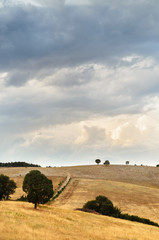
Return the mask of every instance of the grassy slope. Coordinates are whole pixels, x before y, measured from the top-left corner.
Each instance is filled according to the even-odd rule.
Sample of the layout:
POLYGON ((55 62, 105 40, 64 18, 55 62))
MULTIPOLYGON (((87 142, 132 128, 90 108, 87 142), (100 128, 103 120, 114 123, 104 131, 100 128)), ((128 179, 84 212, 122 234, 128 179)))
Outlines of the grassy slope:
POLYGON ((42 207, 38 210, 34 210, 32 204, 19 202, 7 202, 2 201, 0 205, 0 227, 1 231, 0 238, 2 240, 46 240, 92 240, 134 240, 146 240, 159 239, 159 232, 158 228, 151 226, 108 217, 81 212, 64 209, 55 208, 48 206, 42 207))
POLYGON ((62 194, 57 198, 53 204, 54 206, 61 207, 67 209, 74 209, 83 206, 87 201, 92 200, 98 195, 104 195, 111 199, 115 205, 121 208, 122 212, 128 213, 132 215, 137 215, 141 217, 147 218, 159 223, 159 189, 155 188, 147 187, 139 185, 127 183, 103 180, 85 179, 73 178, 70 183, 62 194))
POLYGON ((43 168, 0 168, 0 174, 2 173, 7 175, 11 177, 16 177, 20 176, 24 177, 26 173, 33 169, 38 169, 43 173, 48 176, 66 176, 68 171, 70 173, 72 177, 84 178, 99 179, 103 179, 123 182, 134 183, 142 185, 149 186, 159 187, 159 168, 155 167, 137 166, 115 165, 106 166, 100 165, 91 165, 89 166, 81 166, 65 167, 43 168))
MULTIPOLYGON (((123 240, 132 239, 159 239, 159 232, 158 228, 122 220, 80 212, 72 211, 71 208, 81 207, 86 201, 91 199, 100 194, 106 195, 108 197, 125 212, 148 218, 154 221, 158 222, 159 210, 159 168, 136 166, 98 166, 96 165, 92 166, 63 167, 59 168, 39 168, 39 170, 52 179, 55 188, 68 172, 73 176, 71 182, 65 190, 55 202, 50 206, 46 206, 37 211, 33 210, 32 205, 28 203, 8 202, 0 202, 0 229, 1 230, 0 240, 17 239, 65 239, 88 239, 92 240, 97 239, 119 239, 123 240)), ((26 173, 35 168, 0 168, 0 172, 9 176, 18 183, 18 188, 14 198, 22 194, 21 186, 24 177, 26 173)))

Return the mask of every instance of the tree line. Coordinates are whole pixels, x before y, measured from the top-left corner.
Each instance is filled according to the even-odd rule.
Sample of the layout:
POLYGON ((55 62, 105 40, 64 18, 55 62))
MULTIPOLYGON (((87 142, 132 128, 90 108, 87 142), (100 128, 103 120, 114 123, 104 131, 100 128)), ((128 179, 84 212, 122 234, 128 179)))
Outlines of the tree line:
POLYGON ((4 163, 0 162, 0 167, 42 167, 40 165, 29 163, 23 162, 17 161, 19 162, 10 162, 4 163))

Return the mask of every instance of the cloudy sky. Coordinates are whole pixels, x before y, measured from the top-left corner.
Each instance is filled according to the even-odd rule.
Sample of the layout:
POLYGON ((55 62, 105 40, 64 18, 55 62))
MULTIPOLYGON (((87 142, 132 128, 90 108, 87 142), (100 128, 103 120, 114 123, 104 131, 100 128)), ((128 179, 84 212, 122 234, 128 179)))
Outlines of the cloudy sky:
POLYGON ((124 164, 127 159, 133 164, 155 165, 159 163, 159 13, 159 0, 24 0, 0 0, 0 134, 1 138, 0 151, 0 161, 4 162, 13 161, 23 161, 37 163, 43 166, 49 165, 54 166, 93 164, 95 159, 99 157, 102 161, 109 159, 112 164, 124 164))

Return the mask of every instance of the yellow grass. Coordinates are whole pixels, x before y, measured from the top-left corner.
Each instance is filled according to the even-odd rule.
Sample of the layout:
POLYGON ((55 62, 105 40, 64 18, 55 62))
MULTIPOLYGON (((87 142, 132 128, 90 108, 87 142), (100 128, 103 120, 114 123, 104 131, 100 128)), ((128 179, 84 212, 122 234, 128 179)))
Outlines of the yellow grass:
POLYGON ((159 228, 139 223, 129 222, 131 221, 122 220, 104 216, 97 215, 81 212, 70 210, 55 208, 46 206, 36 210, 33 209, 33 205, 28 203, 16 202, 6 202, 2 201, 0 204, 0 240, 68 240, 155 240, 159 239, 159 228))
POLYGON ((0 168, 0 173, 8 175, 10 177, 16 177, 20 176, 24 177, 26 173, 28 173, 30 170, 37 169, 47 176, 61 176, 65 177, 69 171, 70 175, 71 173, 71 177, 84 178, 98 179, 102 179, 121 182, 125 182, 143 185, 148 186, 159 187, 159 168, 155 167, 137 166, 115 165, 106 166, 102 165, 93 165, 91 166, 82 166, 64 167, 42 168, 34 168, 26 167, 28 168, 23 167, 17 168, 0 168))
POLYGON ((0 174, 6 174, 17 183, 16 193, 12 195, 12 199, 17 199, 23 194, 22 185, 25 174, 34 169, 37 169, 53 180, 54 190, 58 185, 70 172, 72 178, 71 181, 64 191, 51 205, 47 205, 40 207, 37 211, 33 209, 33 205, 29 203, 6 201, 0 201, 0 240, 46 240, 72 240, 76 239, 87 240, 96 240, 100 239, 111 240, 149 240, 147 239, 155 240, 159 239, 159 229, 155 227, 139 223, 136 223, 124 220, 75 211, 73 209, 83 206, 86 201, 94 199, 98 195, 104 195, 111 199, 115 205, 117 205, 124 212, 146 218, 159 223, 159 168, 139 166, 86 166, 51 168, 0 168, 0 174))
POLYGON ((128 213, 132 215, 137 215, 141 217, 147 218, 151 220, 159 223, 159 189, 155 188, 146 187, 144 186, 127 183, 103 180, 95 179, 97 180, 91 179, 85 179, 73 178, 70 183, 62 194, 52 203, 56 206, 68 209, 74 209, 83 206, 87 201, 95 199, 96 196, 100 195, 104 195, 111 199, 115 205, 121 208, 122 212, 128 213))

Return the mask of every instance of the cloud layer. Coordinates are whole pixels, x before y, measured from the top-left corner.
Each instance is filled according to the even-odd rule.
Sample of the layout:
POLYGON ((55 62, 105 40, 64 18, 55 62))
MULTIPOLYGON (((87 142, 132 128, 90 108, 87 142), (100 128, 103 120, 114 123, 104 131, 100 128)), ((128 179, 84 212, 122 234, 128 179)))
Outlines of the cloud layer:
POLYGON ((159 69, 158 65, 159 57, 159 28, 158 24, 159 18, 159 4, 156 0, 124 1, 120 2, 107 0, 77 1, 70 0, 54 1, 18 0, 20 1, 2 1, 0 7, 0 105, 1 157, 2 161, 24 160, 29 162, 38 162, 42 165, 65 165, 94 163, 94 159, 98 158, 109 159, 114 163, 123 163, 127 160, 137 163, 157 165, 159 153, 157 148, 159 140, 158 123, 159 114, 158 109, 159 69))

